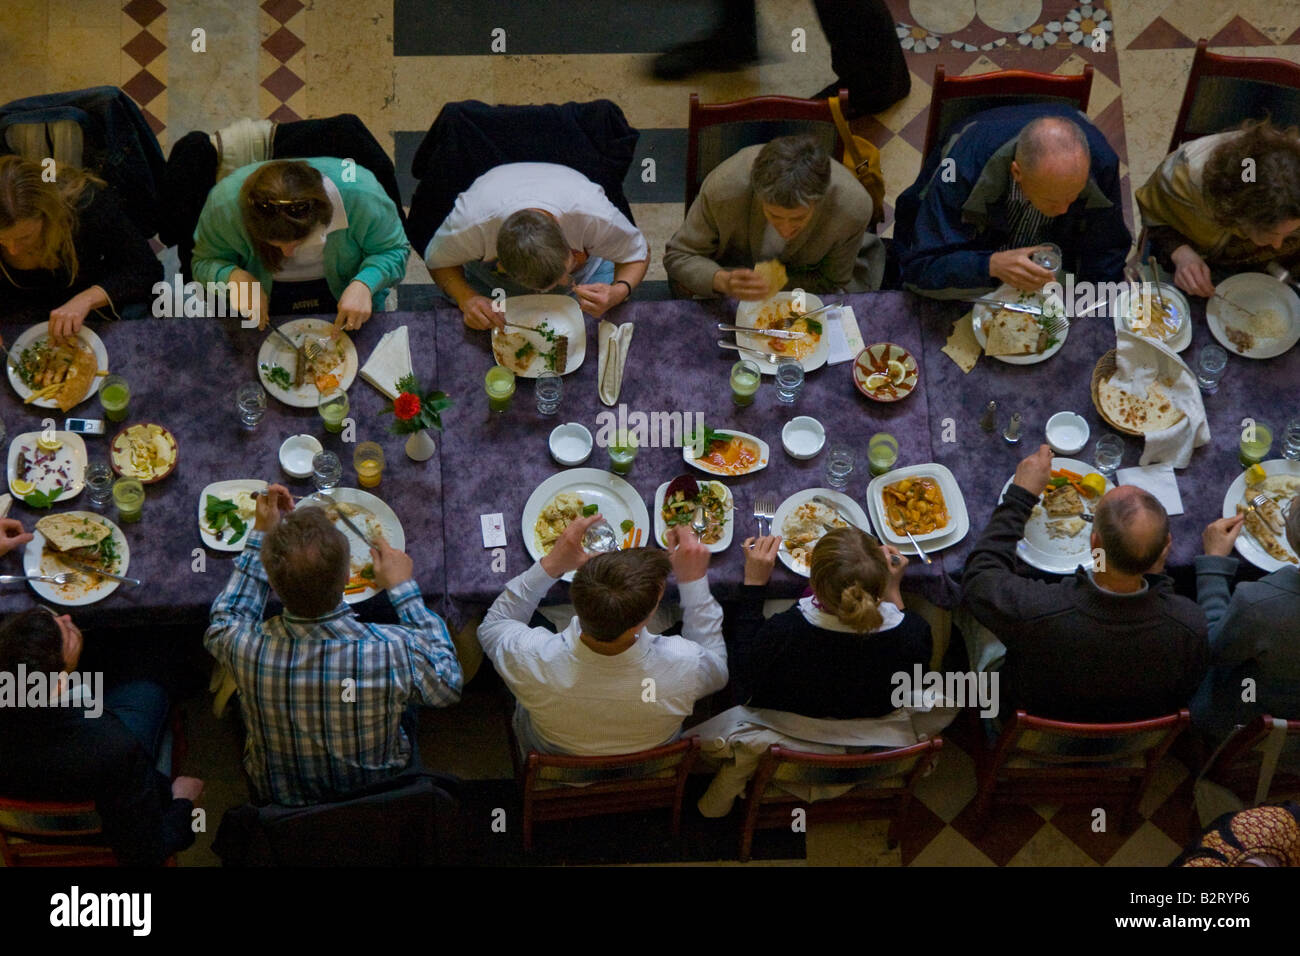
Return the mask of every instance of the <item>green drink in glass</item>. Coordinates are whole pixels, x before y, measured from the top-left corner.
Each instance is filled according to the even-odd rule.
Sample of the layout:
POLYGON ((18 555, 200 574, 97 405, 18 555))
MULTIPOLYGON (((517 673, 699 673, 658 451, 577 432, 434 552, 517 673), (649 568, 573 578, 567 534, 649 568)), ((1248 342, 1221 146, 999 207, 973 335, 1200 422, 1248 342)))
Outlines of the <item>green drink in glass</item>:
POLYGON ((753 361, 743 359, 736 362, 731 369, 730 379, 734 404, 742 407, 751 405, 761 382, 761 372, 759 366, 753 361))
POLYGON ((875 433, 870 439, 868 445, 868 458, 871 475, 876 476, 884 474, 890 470, 897 461, 899 448, 897 440, 891 435, 887 433, 875 433))
POLYGON ((637 453, 637 447, 634 435, 624 432, 619 432, 616 437, 616 442, 608 448, 611 464, 611 471, 621 476, 625 476, 630 472, 637 453))
POLYGON ((318 410, 324 422, 325 429, 331 433, 341 433, 343 420, 351 406, 346 392, 336 389, 322 395, 318 405, 318 410))
POLYGON ((498 414, 507 410, 516 387, 515 374, 509 369, 499 365, 492 367, 485 375, 485 389, 489 398, 490 410, 498 414))
POLYGON ((120 478, 112 485, 112 496, 118 511, 119 520, 124 523, 132 523, 140 520, 145 496, 143 485, 138 479, 130 478, 120 478))
POLYGON ((130 397, 130 390, 127 380, 119 375, 111 374, 106 376, 100 387, 99 398, 107 419, 116 422, 121 421, 126 418, 130 397))
POLYGON ((1249 467, 1266 459, 1271 448, 1273 437, 1271 426, 1262 420, 1255 420, 1252 425, 1243 427, 1239 450, 1239 461, 1243 467, 1249 467))

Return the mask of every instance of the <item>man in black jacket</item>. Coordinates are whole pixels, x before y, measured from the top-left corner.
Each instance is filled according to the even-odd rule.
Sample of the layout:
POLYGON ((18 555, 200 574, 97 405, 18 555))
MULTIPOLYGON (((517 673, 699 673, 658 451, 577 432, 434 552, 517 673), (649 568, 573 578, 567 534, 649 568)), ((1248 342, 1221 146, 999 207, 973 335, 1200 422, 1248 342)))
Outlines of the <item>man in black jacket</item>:
POLYGON ((1132 721, 1166 715, 1186 706, 1208 668, 1208 634, 1205 614, 1194 601, 1174 594, 1171 579, 1162 572, 1172 543, 1166 511, 1154 497, 1134 486, 1122 486, 1106 494, 1096 506, 1091 546, 1099 558, 1094 569, 1077 568, 1074 576, 1050 583, 1017 575, 1016 546, 1050 476, 1052 454, 1047 444, 1019 464, 1013 481, 968 560, 963 578, 964 600, 977 621, 996 635, 1006 647, 999 715, 1004 719, 1018 708, 1044 718, 1086 722, 1132 721))

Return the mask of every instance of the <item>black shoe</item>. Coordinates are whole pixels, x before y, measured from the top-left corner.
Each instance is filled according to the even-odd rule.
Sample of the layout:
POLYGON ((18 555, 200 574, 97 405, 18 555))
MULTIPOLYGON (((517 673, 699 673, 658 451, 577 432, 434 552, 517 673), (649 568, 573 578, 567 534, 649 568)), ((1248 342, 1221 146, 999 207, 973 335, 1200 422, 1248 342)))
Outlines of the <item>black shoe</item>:
POLYGON ((657 57, 653 63, 652 72, 655 78, 662 80, 679 80, 700 72, 722 72, 743 69, 759 61, 756 44, 736 43, 735 38, 714 36, 689 42, 672 48, 657 57))

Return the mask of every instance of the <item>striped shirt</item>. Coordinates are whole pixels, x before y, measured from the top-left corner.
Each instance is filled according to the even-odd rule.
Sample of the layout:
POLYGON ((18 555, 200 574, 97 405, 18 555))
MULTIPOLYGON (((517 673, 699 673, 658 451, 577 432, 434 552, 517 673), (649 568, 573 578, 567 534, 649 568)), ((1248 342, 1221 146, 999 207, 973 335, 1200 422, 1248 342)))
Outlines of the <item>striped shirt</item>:
POLYGON ((425 606, 415 580, 403 582, 387 591, 402 625, 365 624, 343 603, 322 618, 303 618, 287 613, 262 621, 270 587, 260 556, 263 534, 253 531, 226 587, 214 603, 204 645, 234 677, 247 730, 244 764, 257 798, 295 807, 332 799, 403 771, 410 762, 412 746, 399 722, 410 703, 444 707, 459 701, 462 679, 460 666, 445 623, 425 606))
POLYGON ((1025 198, 1018 183, 1012 178, 1007 202, 1008 222, 1010 237, 1008 242, 1000 248, 1003 250, 1021 248, 1041 244, 1045 239, 1048 225, 1054 217, 1047 217, 1025 198))

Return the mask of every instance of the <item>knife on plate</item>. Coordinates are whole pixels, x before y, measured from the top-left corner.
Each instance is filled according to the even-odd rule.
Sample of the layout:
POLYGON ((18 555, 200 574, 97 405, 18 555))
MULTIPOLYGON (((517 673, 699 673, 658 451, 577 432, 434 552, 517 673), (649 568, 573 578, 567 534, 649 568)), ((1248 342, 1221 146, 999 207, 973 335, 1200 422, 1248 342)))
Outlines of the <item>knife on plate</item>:
POLYGON ((132 587, 140 586, 141 580, 114 574, 83 563, 69 557, 65 554, 60 554, 58 560, 77 571, 84 573, 93 574, 119 582, 132 587))
POLYGON ((270 330, 292 349, 295 355, 295 368, 293 380, 293 387, 298 387, 302 384, 302 380, 305 372, 305 356, 303 348, 297 345, 284 333, 279 329, 272 326, 270 330))
POLYGON ((335 505, 336 512, 343 523, 371 548, 376 547, 369 537, 350 519, 351 518, 336 507, 340 503, 331 496, 323 494, 320 496, 325 498, 335 505))

